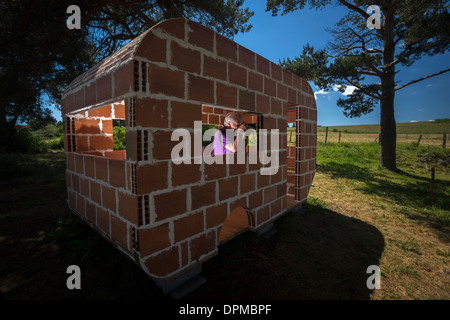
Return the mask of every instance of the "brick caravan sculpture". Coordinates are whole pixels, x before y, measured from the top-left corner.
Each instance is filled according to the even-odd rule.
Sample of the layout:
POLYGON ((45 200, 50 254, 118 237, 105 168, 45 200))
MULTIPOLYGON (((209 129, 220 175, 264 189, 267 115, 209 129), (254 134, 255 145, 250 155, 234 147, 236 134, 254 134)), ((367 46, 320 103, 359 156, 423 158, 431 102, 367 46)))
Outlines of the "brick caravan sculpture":
POLYGON ((181 19, 170 19, 151 28, 112 55, 77 78, 69 86, 62 97, 62 111, 65 127, 66 176, 69 207, 96 231, 134 261, 151 277, 168 280, 175 279, 217 254, 219 245, 246 230, 260 230, 306 199, 315 173, 316 137, 316 106, 313 92, 307 82, 257 54, 197 23, 181 19), (172 141, 171 136, 175 129, 188 129, 194 142, 194 122, 221 125, 228 111, 239 111, 247 122, 254 123, 258 129, 278 129, 280 134, 279 151, 279 171, 273 175, 262 175, 259 170, 264 165, 248 163, 249 151, 245 164, 216 164, 196 163, 175 165, 171 158, 171 151, 180 141, 172 141), (126 150, 113 150, 113 128, 119 120, 126 129, 126 150), (287 123, 296 122, 296 146, 287 146, 287 123))

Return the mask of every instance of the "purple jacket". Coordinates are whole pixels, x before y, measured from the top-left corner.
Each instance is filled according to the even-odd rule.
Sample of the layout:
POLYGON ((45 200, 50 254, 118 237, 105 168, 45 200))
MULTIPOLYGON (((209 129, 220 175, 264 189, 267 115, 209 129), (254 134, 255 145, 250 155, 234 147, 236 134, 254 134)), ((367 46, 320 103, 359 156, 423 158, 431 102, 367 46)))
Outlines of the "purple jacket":
POLYGON ((223 125, 216 133, 214 136, 214 155, 225 154, 229 154, 233 153, 229 150, 224 147, 231 142, 233 141, 227 141, 226 134, 226 129, 223 125))

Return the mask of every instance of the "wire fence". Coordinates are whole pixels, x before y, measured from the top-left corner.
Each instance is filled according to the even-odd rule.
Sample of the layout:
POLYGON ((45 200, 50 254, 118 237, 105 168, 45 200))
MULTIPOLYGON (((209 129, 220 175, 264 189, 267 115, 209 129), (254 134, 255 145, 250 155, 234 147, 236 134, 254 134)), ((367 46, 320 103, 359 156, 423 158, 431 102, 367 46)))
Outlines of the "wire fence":
MULTIPOLYGON (((379 143, 379 134, 373 133, 352 133, 336 132, 317 132, 317 141, 325 143, 379 143)), ((397 144, 403 144, 418 143, 419 145, 432 146, 440 146, 446 148, 447 146, 448 134, 444 133, 442 134, 397 134, 397 144)), ((292 131, 288 130, 287 135, 288 145, 295 145, 295 132, 291 133, 292 131)))

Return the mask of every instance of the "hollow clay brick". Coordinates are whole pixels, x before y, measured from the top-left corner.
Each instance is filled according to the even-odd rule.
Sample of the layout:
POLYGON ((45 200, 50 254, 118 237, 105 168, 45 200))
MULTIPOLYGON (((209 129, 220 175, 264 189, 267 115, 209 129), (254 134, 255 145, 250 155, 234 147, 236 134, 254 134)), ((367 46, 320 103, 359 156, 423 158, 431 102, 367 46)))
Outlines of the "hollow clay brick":
POLYGON ((110 215, 108 211, 100 207, 98 207, 97 210, 97 226, 104 232, 109 236, 110 234, 110 215))
POLYGON ((184 72, 169 69, 160 67, 155 65, 151 65, 149 72, 148 79, 150 86, 150 92, 157 94, 163 94, 169 97, 184 98, 185 92, 185 81, 184 72))
POLYGON ((140 247, 140 252, 142 256, 146 256, 162 250, 170 246, 169 229, 169 223, 165 223, 156 227, 150 228, 140 229, 138 234, 140 247))
POLYGON ((281 81, 282 79, 282 68, 278 65, 272 62, 270 62, 271 75, 272 79, 276 80, 277 81, 281 81))
POLYGON ((194 121, 201 121, 201 105, 189 103, 180 102, 176 101, 171 102, 172 113, 171 117, 172 121, 171 124, 172 128, 194 128, 194 121))
POLYGON ((135 108, 136 112, 136 125, 144 127, 167 128, 168 126, 168 102, 167 100, 147 98, 141 98, 136 100, 135 108))
POLYGON ((123 218, 127 220, 136 225, 140 224, 139 223, 138 218, 138 203, 137 196, 126 193, 119 191, 118 192, 118 214, 123 218))
POLYGON ((220 83, 217 83, 216 86, 217 87, 216 92, 217 100, 217 104, 222 106, 229 107, 236 106, 237 102, 237 93, 238 91, 236 87, 235 87, 220 83))
POLYGON ((191 187, 192 210, 195 210, 201 208, 201 207, 210 205, 214 203, 215 203, 216 186, 216 182, 211 182, 196 186, 191 187))
POLYGON ((101 185, 98 183, 92 180, 90 180, 90 199, 96 203, 101 206, 102 203, 101 198, 101 185))
POLYGON ((128 230, 127 225, 124 221, 119 218, 112 215, 111 216, 111 238, 116 242, 123 248, 127 250, 129 250, 128 245, 128 230))
POLYGON ((135 77, 134 70, 134 61, 131 61, 126 64, 121 66, 115 70, 114 75, 114 86, 115 90, 114 93, 115 97, 119 97, 134 91, 134 81, 135 77))
POLYGON ((161 252, 155 256, 151 256, 147 259, 146 259, 144 263, 149 272, 153 275, 163 277, 169 273, 176 271, 179 267, 179 249, 176 245, 167 250, 161 252))
POLYGON ((222 203, 222 204, 210 207, 207 208, 205 212, 206 218, 206 228, 210 228, 218 225, 224 222, 227 216, 227 205, 226 203, 222 203))
POLYGON ((105 101, 112 98, 112 79, 111 74, 109 74, 98 78, 96 81, 97 91, 97 101, 105 101))
POLYGON ((255 69, 255 53, 251 51, 244 47, 240 46, 239 47, 239 63, 244 66, 251 69, 255 69))
POLYGON ((217 54, 220 56, 235 62, 237 61, 237 44, 221 35, 216 34, 216 46, 217 54))
POLYGON ((232 63, 229 63, 228 68, 228 78, 231 83, 245 88, 247 87, 247 71, 246 69, 232 63))
POLYGON ((143 165, 137 167, 137 194, 146 194, 157 190, 164 189, 168 187, 167 178, 167 174, 168 166, 167 162, 160 162, 153 165, 143 165))
POLYGON ((227 80, 227 63, 224 61, 213 57, 205 56, 204 57, 203 68, 203 72, 204 76, 210 77, 218 79, 225 81, 227 80))
POLYGON ((199 101, 207 103, 214 103, 214 82, 208 79, 193 75, 188 75, 188 100, 194 100, 199 101))
POLYGON ((139 47, 137 54, 141 56, 147 57, 150 61, 159 62, 166 62, 166 51, 167 53, 166 45, 167 41, 158 37, 154 35, 151 35, 151 41, 143 41, 139 47))
POLYGON ((201 173, 199 164, 184 164, 182 163, 178 165, 172 163, 172 184, 174 187, 196 183, 201 180, 201 173))
POLYGON ((187 204, 186 200, 187 194, 187 189, 180 189, 182 190, 170 191, 162 194, 154 195, 155 209, 155 215, 156 213, 155 221, 160 221, 168 219, 184 213, 187 211, 187 204))
POLYGON ((183 241, 183 240, 203 232, 204 228, 204 218, 203 211, 199 211, 184 217, 174 220, 174 241, 177 242, 183 241))
POLYGON ((196 238, 192 240, 191 241, 191 260, 198 260, 201 256, 214 250, 215 248, 215 236, 216 238, 215 232, 212 231, 205 234, 203 234, 196 238))
POLYGON ((68 207, 91 223, 94 229, 114 244, 123 248, 152 277, 170 278, 215 255, 221 231, 227 232, 230 211, 239 208, 244 213, 245 227, 254 231, 281 215, 287 207, 286 193, 298 195, 301 203, 306 199, 315 172, 317 110, 312 90, 307 81, 296 76, 263 57, 196 23, 181 19, 171 19, 156 25, 71 83, 62 98, 62 112, 66 127, 65 145, 67 166, 66 183, 68 190, 68 207), (181 141, 170 141, 174 129, 188 129, 192 143, 190 152, 194 151, 194 121, 222 125, 226 114, 232 111, 244 111, 254 113, 243 116, 244 121, 257 124, 259 129, 278 129, 281 134, 279 146, 280 168, 274 176, 261 175, 262 163, 250 164, 174 164, 171 160, 171 151, 181 141), (113 150, 113 119, 126 119, 126 150, 113 150), (286 128, 288 122, 297 122, 303 135, 297 136, 298 148, 287 146, 288 134, 286 128), (297 175, 287 173, 287 165, 299 170, 297 175), (301 105, 300 119, 297 119, 297 104, 301 105), (103 103, 101 107, 87 109, 103 103))
POLYGON ((102 186, 102 206, 107 209, 112 210, 110 211, 116 212, 117 207, 116 206, 116 198, 115 189, 106 186, 102 186))
POLYGON ((239 191, 239 184, 238 186, 239 181, 239 177, 231 177, 233 178, 224 179, 220 181, 219 186, 219 199, 220 201, 231 198, 236 197, 239 191))
POLYGON ((259 92, 263 92, 263 76, 255 72, 249 71, 248 74, 248 88, 251 90, 259 92))
POLYGON ((201 65, 200 52, 198 51, 187 48, 181 46, 175 42, 171 42, 171 64, 181 70, 193 73, 200 74, 201 69, 201 65))
POLYGON ((188 24, 190 31, 188 35, 188 42, 193 45, 197 46, 212 52, 214 43, 214 33, 209 29, 197 23, 188 22, 188 24))

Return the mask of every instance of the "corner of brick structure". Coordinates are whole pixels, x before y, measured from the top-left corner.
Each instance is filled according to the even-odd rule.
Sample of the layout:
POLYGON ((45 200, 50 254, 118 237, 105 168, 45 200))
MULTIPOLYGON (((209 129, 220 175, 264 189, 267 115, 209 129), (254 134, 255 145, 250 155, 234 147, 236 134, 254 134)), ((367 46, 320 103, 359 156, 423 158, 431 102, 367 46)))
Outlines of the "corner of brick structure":
POLYGON ((196 273, 204 262, 218 254, 220 245, 247 230, 266 235, 275 221, 306 200, 316 171, 317 111, 313 91, 307 82, 261 56, 197 23, 182 19, 171 19, 156 25, 73 81, 64 93, 62 100, 66 162, 66 182, 69 208, 98 233, 131 259, 145 272, 160 283, 175 283, 196 273), (191 164, 175 164, 171 158, 172 150, 180 141, 172 141, 172 133, 177 129, 185 129, 191 139, 195 139, 195 122, 217 126, 223 124, 226 114, 232 111, 240 112, 244 120, 260 129, 278 130, 280 137, 278 150, 280 167, 274 175, 261 175, 262 164, 248 161, 253 151, 249 149, 244 164, 213 164, 199 163, 191 156, 191 164), (118 123, 124 126, 126 150, 114 150, 114 126, 118 123), (295 123, 295 145, 288 145, 287 123, 295 123))

